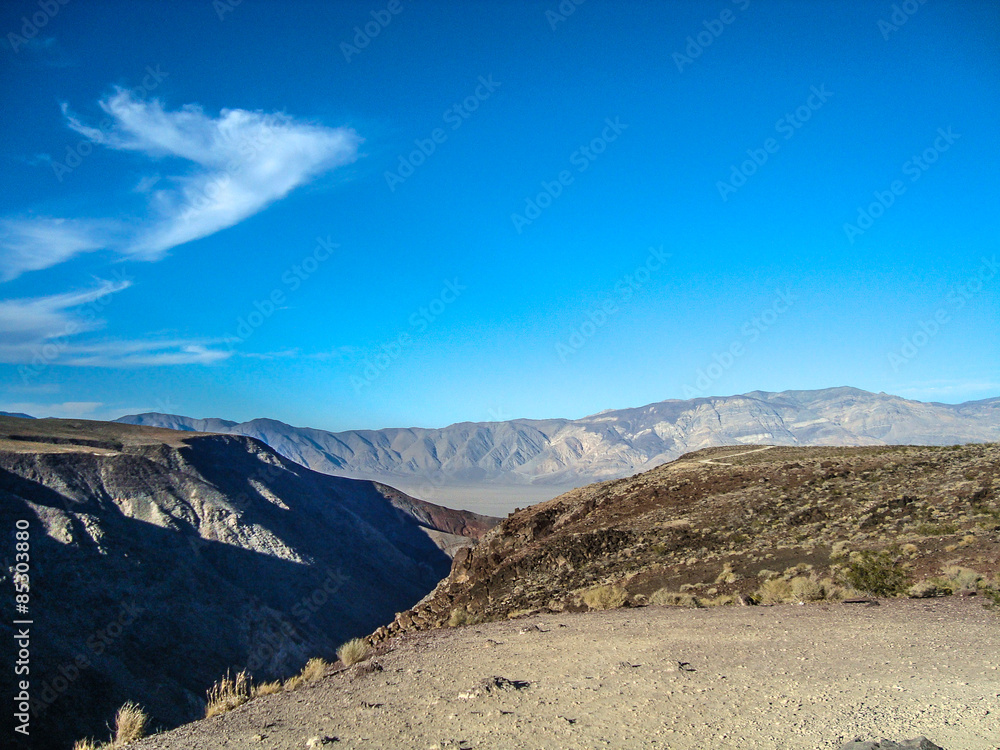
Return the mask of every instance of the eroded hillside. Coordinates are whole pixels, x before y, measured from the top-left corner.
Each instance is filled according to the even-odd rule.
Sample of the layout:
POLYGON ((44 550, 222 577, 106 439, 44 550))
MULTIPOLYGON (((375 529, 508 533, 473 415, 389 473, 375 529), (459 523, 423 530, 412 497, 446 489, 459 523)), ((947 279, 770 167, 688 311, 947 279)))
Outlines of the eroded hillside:
MULTIPOLYGON (((17 520, 29 521, 31 545, 32 688, 33 712, 31 747, 61 747, 80 737, 102 734, 109 716, 126 700, 139 701, 153 716, 155 726, 172 726, 203 715, 205 690, 228 669, 249 669, 259 680, 288 676, 314 655, 331 657, 342 640, 369 632, 426 595, 449 569, 450 559, 442 549, 481 535, 496 519, 425 504, 381 484, 320 475, 281 457, 262 443, 244 436, 203 435, 108 423, 1 418, 0 423, 0 525, 11 532, 17 520)), ((5 664, 12 647, 11 624, 0 624, 5 664)), ((6 558, 0 584, 10 589, 13 560, 6 558)), ((6 692, 13 675, 7 670, 2 679, 6 692)))
POLYGON ((859 585, 877 589, 863 575, 888 576, 886 590, 903 592, 916 582, 948 574, 955 580, 938 590, 994 585, 1000 558, 1000 448, 995 445, 935 447, 707 449, 634 477, 589 486, 510 515, 475 547, 456 556, 451 574, 428 599, 373 635, 376 643, 399 632, 503 618, 526 612, 555 612, 654 603, 725 604, 764 590, 778 600, 795 585, 805 598, 855 594, 859 585))

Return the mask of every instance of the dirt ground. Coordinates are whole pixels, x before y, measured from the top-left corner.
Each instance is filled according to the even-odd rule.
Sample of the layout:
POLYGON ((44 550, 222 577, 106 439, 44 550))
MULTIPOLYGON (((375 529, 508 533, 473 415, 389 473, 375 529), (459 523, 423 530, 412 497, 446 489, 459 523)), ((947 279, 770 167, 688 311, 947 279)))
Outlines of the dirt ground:
POLYGON ((150 738, 131 747, 152 749, 282 748, 624 748, 821 750, 855 739, 927 737, 948 750, 1000 750, 1000 612, 985 610, 977 598, 952 598, 883 601, 880 606, 838 603, 697 609, 651 607, 579 614, 543 615, 497 623, 409 635, 389 642, 365 664, 327 674, 321 681, 289 693, 260 698, 229 713, 150 738))

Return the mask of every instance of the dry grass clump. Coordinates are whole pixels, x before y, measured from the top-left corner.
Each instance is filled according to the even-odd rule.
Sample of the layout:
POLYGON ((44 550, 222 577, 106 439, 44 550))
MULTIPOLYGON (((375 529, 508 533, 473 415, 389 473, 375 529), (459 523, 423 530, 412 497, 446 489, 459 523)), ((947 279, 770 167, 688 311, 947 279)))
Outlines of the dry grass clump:
POLYGON ((281 691, 282 687, 281 681, 272 681, 257 685, 252 688, 252 698, 260 697, 277 693, 281 691))
POLYGON ((118 747, 141 739, 146 735, 150 718, 146 712, 136 703, 128 701, 118 711, 115 718, 115 732, 112 747, 118 747))
POLYGON ((757 591, 752 595, 753 599, 762 604, 777 604, 795 602, 805 602, 827 600, 839 600, 850 594, 857 593, 850 590, 846 590, 829 578, 820 579, 813 573, 809 576, 797 576, 789 580, 782 578, 775 578, 765 581, 757 591))
POLYGON ((249 701, 253 696, 253 692, 248 674, 243 670, 234 677, 227 671, 226 675, 214 684, 207 692, 206 718, 225 713, 249 701))
POLYGON ((623 587, 616 585, 605 585, 595 587, 583 592, 582 597, 583 602, 592 610, 604 610, 617 608, 623 606, 627 599, 627 593, 623 587))
POLYGON ((799 576, 794 578, 790 581, 792 597, 797 601, 805 602, 822 600, 826 597, 826 593, 821 582, 812 577, 799 576))
POLYGON ((363 660, 369 655, 370 647, 366 640, 359 638, 355 638, 341 645, 337 650, 337 655, 341 662, 346 666, 350 666, 363 660))
POLYGON ((792 597, 792 586, 790 582, 782 578, 773 578, 764 582, 755 594, 755 598, 762 604, 777 604, 791 601, 792 597))
MULTIPOLYGON (((282 688, 287 691, 292 691, 302 686, 319 680, 324 674, 329 664, 323 658, 315 657, 308 661, 299 674, 292 677, 285 681, 282 688)), ((340 656, 340 650, 355 641, 361 641, 367 647, 367 643, 361 639, 354 639, 338 649, 338 656, 340 656)), ((345 664, 350 664, 342 658, 345 664)), ((349 662, 352 664, 356 662, 349 662)))
POLYGON ((702 606, 702 601, 697 597, 691 594, 679 592, 671 591, 666 588, 662 588, 651 595, 649 599, 650 604, 657 605, 673 606, 694 608, 698 608, 702 606))
POLYGON ((150 719, 149 715, 136 703, 129 701, 122 705, 116 713, 114 731, 113 735, 107 743, 99 743, 93 739, 85 739, 76 741, 73 746, 73 750, 114 750, 141 739, 146 736, 150 719))

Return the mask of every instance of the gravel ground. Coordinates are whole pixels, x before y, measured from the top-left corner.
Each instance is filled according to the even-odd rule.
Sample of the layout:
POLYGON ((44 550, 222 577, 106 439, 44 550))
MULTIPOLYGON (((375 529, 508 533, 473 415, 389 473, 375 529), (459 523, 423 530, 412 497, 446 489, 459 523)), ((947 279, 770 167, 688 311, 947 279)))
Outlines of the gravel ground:
POLYGON ((328 673, 321 681, 293 692, 260 698, 229 713, 158 735, 130 747, 181 750, 235 748, 624 748, 821 750, 855 739, 904 739, 923 734, 947 750, 1000 750, 1000 612, 986 611, 977 599, 952 597, 947 599, 882 601, 881 605, 827 604, 716 608, 696 610, 652 607, 580 614, 545 615, 458 629, 420 633, 391 641, 363 666, 328 673))

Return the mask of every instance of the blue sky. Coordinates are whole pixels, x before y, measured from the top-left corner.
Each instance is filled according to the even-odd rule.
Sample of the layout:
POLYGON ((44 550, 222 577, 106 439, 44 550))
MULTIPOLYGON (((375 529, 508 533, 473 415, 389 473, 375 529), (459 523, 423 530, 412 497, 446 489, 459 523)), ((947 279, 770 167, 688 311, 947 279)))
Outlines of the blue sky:
POLYGON ((998 239, 1000 235, 1000 6, 993 2, 766 2, 759 0, 670 3, 372 2, 15 2, 0 9, 0 374, 0 409, 46 415, 104 418, 151 410, 243 420, 261 416, 330 429, 447 424, 455 421, 581 415, 672 398, 845 385, 952 403, 1000 394, 998 239))

